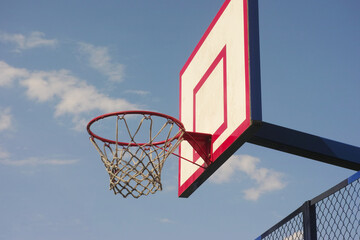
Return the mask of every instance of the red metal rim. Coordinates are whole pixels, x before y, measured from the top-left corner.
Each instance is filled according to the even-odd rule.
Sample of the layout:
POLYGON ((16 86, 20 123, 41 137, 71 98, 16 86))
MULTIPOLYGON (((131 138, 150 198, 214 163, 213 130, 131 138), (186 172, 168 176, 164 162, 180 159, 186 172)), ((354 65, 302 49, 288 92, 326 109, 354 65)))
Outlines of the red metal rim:
MULTIPOLYGON (((114 116, 121 115, 143 115, 156 116, 172 120, 182 131, 182 132, 186 132, 183 124, 177 119, 171 116, 164 114, 156 112, 148 111, 139 111, 135 110, 133 111, 124 111, 114 112, 106 114, 101 115, 91 120, 87 125, 87 131, 91 137, 95 138, 101 141, 112 144, 116 144, 116 141, 109 139, 104 138, 99 136, 93 132, 90 128, 92 124, 102 119, 114 116)), ((149 145, 149 143, 133 143, 121 142, 117 142, 118 145, 132 146, 136 146, 149 145)), ((152 145, 161 145, 165 143, 167 141, 163 140, 165 141, 161 141, 150 144, 152 145)), ((174 136, 174 139, 180 138, 181 132, 174 136)))

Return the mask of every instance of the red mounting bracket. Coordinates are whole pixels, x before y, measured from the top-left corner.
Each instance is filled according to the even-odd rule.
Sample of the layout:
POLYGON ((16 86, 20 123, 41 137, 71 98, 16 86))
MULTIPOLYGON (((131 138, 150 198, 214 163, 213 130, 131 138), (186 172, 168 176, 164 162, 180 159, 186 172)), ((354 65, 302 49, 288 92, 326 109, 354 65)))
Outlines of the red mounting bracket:
POLYGON ((200 156, 205 162, 209 166, 212 162, 212 146, 211 141, 212 135, 210 134, 201 133, 193 132, 185 132, 184 136, 183 134, 184 140, 185 140, 189 143, 200 156))

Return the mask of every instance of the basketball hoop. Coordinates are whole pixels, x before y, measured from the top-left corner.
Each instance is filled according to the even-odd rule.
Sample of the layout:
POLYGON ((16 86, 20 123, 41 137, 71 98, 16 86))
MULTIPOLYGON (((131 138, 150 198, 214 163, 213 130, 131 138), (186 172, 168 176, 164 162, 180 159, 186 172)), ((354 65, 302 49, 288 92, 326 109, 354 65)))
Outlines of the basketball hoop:
POLYGON ((147 111, 124 111, 105 114, 95 118, 88 123, 87 130, 90 135, 90 140, 93 144, 100 155, 102 161, 110 178, 110 189, 116 194, 120 194, 125 198, 130 195, 135 198, 162 190, 161 177, 161 171, 167 157, 175 151, 182 140, 187 140, 194 148, 204 158, 206 163, 210 163, 210 147, 211 135, 186 132, 182 123, 178 120, 170 116, 159 113, 147 111), (115 140, 99 136, 92 131, 90 127, 101 120, 113 118, 115 125, 115 140))

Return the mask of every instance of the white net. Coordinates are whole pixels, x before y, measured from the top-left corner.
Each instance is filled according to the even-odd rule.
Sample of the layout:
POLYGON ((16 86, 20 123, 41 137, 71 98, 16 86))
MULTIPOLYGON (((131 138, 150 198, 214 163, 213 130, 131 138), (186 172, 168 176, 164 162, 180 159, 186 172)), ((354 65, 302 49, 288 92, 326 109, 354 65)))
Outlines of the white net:
POLYGON ((110 178, 110 189, 116 194, 120 194, 124 197, 131 196, 135 198, 162 190, 161 177, 161 171, 167 157, 175 151, 182 139, 184 130, 177 125, 172 119, 146 114, 141 114, 136 116, 124 114, 112 116, 116 118, 116 131, 115 136, 116 140, 110 142, 97 140, 93 137, 89 138, 99 153, 102 161, 110 178))

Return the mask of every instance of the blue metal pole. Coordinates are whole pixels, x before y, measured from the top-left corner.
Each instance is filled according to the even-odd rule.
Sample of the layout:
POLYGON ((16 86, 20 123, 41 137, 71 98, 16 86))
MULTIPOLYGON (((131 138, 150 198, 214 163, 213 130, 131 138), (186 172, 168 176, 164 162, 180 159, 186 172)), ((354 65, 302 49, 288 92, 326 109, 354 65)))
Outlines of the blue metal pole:
POLYGON ((358 171, 360 168, 360 148, 358 147, 339 142, 313 135, 287 128, 264 122, 256 122, 260 129, 247 141, 249 142, 258 145, 278 150, 289 153, 308 158, 330 164, 358 171))

